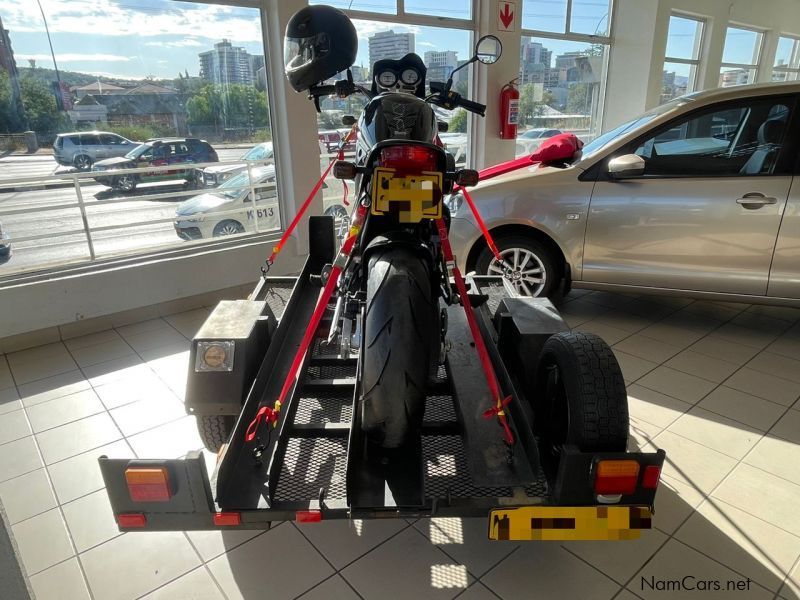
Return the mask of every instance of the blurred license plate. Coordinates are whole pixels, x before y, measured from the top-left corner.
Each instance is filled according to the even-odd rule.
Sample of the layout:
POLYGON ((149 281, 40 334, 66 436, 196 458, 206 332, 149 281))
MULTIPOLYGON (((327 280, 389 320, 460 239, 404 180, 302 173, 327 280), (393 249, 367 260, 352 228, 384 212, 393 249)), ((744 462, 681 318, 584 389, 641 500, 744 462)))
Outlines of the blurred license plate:
POLYGON ((645 507, 606 506, 582 507, 530 506, 525 507, 498 509, 490 510, 488 536, 492 540, 631 540, 640 538, 640 531, 651 527, 651 511, 645 507))
POLYGON ((442 217, 442 174, 437 172, 425 172, 421 174, 398 176, 394 169, 379 167, 374 170, 372 186, 372 199, 371 212, 376 215, 395 214, 401 223, 416 223, 424 219, 437 219, 442 217))

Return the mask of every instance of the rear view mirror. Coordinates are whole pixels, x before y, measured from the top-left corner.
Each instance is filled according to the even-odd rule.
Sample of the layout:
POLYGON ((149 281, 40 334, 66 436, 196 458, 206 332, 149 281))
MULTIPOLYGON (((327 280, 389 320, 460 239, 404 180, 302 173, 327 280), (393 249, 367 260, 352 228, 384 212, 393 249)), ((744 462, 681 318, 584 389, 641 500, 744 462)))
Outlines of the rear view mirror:
POLYGON ((645 162, 643 158, 635 154, 628 154, 612 158, 608 163, 607 172, 610 178, 617 180, 642 176, 645 170, 645 162))
POLYGON ((502 45, 500 41, 496 36, 490 35, 486 35, 479 39, 476 45, 475 54, 476 59, 484 64, 493 64, 499 59, 502 53, 502 45))

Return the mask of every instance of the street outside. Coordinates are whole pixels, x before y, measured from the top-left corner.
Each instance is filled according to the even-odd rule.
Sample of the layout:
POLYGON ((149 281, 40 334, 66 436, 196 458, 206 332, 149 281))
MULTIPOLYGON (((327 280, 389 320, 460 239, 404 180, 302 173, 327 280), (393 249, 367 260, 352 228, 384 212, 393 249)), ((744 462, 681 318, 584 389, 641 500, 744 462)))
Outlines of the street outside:
MULTIPOLYGON (((73 206, 77 201, 75 189, 71 182, 48 182, 49 188, 39 184, 27 187, 17 184, 12 187, 9 183, 22 178, 41 177, 75 171, 59 166, 50 154, 19 155, 13 154, 0 159, 0 223, 3 231, 11 237, 12 253, 8 256, 0 255, 0 276, 90 260, 90 252, 79 207, 73 206), (14 238, 48 234, 44 239, 14 242, 14 238), (47 207, 46 212, 33 211, 47 207)), ((90 229, 168 219, 164 222, 132 226, 104 231, 91 231, 96 257, 100 259, 116 255, 132 254, 157 247, 175 246, 187 243, 177 236, 172 220, 178 203, 210 190, 193 190, 180 181, 164 182, 140 185, 133 193, 122 193, 88 179, 83 182, 81 189, 90 229), (176 194, 154 199, 147 198, 155 194, 176 194), (131 202, 108 201, 131 197, 131 202)), ((236 162, 245 151, 245 147, 216 148, 220 162, 236 162)), ((326 200, 340 187, 340 182, 330 182, 325 192, 326 200)))

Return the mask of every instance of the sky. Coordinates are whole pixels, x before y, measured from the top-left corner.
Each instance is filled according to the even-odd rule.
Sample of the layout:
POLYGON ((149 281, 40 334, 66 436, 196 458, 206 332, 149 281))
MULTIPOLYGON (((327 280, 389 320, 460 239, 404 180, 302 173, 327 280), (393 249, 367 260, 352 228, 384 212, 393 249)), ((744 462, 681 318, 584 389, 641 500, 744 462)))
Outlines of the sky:
MULTIPOLYGON (((199 74, 198 53, 212 49, 214 43, 226 38, 254 54, 264 54, 258 9, 165 0, 40 0, 50 29, 54 52, 60 69, 131 79, 154 78, 173 78, 186 71, 195 76, 199 74)), ((35 0, 1 0, 0 14, 5 27, 9 31, 18 66, 28 66, 28 59, 35 59, 38 67, 53 67, 41 13, 35 0)), ((415 33, 417 53, 423 56, 427 50, 456 50, 461 61, 472 55, 470 33, 464 30, 400 25, 373 20, 354 20, 359 37, 358 66, 369 66, 367 38, 376 32, 391 29, 397 32, 411 31, 415 33)), ((548 31, 565 28, 566 0, 526 0, 522 13, 522 25, 548 31)), ((608 6, 606 0, 573 0, 572 28, 581 31, 604 31, 608 6)), ((405 0, 405 10, 422 14, 470 19, 471 0, 451 0, 436 2, 429 0, 405 0)), ((395 0, 311 0, 311 4, 326 3, 342 8, 386 14, 388 19, 397 12, 395 0)), ((544 39, 543 43, 556 55, 570 50, 583 49, 585 45, 544 39)))

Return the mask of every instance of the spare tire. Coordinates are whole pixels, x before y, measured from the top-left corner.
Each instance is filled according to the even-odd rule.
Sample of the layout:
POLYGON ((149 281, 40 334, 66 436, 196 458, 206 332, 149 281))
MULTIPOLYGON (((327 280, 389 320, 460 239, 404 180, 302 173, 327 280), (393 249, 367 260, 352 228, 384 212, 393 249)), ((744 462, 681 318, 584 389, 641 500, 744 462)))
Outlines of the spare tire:
POLYGON ((621 370, 611 348, 598 335, 578 332, 561 332, 551 336, 544 345, 538 363, 532 400, 534 413, 534 431, 540 438, 544 447, 557 452, 562 445, 574 445, 584 452, 626 452, 629 429, 629 419, 626 388, 621 370))

